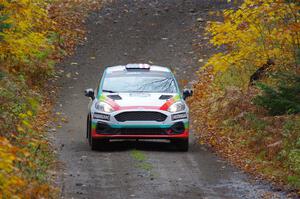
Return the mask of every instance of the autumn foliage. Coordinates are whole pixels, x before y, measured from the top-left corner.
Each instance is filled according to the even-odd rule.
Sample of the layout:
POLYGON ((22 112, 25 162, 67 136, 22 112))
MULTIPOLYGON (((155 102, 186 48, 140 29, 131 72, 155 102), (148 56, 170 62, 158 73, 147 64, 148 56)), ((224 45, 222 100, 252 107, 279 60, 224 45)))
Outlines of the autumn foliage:
POLYGON ((13 1, 1 0, 0 3, 1 6, 0 11, 2 18, 1 22, 4 27, 0 33, 1 38, 0 47, 0 60, 3 68, 7 71, 13 73, 21 73, 34 78, 40 77, 44 78, 49 71, 49 68, 52 67, 49 55, 53 53, 54 47, 53 43, 54 41, 53 35, 55 34, 53 30, 54 28, 54 23, 48 17, 48 13, 46 8, 49 4, 42 0, 25 0, 13 1))
POLYGON ((299 77, 300 22, 299 1, 271 0, 245 0, 237 9, 223 11, 223 21, 209 22, 207 28, 207 32, 211 37, 210 42, 216 47, 219 52, 210 57, 204 67, 199 70, 199 80, 194 86, 196 95, 190 100, 194 121, 194 125, 200 134, 201 142, 208 144, 234 163, 247 171, 283 185, 289 185, 290 189, 295 188, 300 190, 300 116, 297 111, 293 111, 284 110, 282 116, 273 116, 269 114, 267 107, 276 101, 274 97, 273 101, 266 92, 271 92, 278 97, 276 104, 287 104, 285 100, 290 99, 289 103, 294 103, 296 110, 300 104, 294 99, 299 99, 300 95, 297 81, 286 81, 282 84, 283 79, 273 78, 281 74, 285 74, 291 77, 299 77), (254 98, 261 99, 263 106, 255 105, 254 98), (253 74, 259 74, 254 83, 250 81, 253 74), (281 95, 286 91, 290 95, 281 95), (260 84, 261 91, 255 84, 260 84), (258 94, 262 97, 257 98, 258 94))
POLYGON ((89 0, 51 0, 47 1, 41 0, 0 0, 0 101, 1 105, 0 112, 0 198, 51 198, 56 197, 56 191, 49 182, 50 178, 47 172, 53 166, 55 158, 45 133, 46 124, 51 118, 51 103, 48 98, 49 90, 44 83, 55 74, 55 65, 63 56, 71 54, 76 44, 84 38, 83 22, 91 10, 99 8, 101 1, 89 0))

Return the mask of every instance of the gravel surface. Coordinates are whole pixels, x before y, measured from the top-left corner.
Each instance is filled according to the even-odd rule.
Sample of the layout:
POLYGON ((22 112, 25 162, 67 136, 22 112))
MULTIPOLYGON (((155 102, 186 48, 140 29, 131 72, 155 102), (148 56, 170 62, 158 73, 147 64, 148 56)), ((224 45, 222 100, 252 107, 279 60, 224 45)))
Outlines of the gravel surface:
POLYGON ((78 47, 74 55, 64 60, 59 66, 62 76, 59 80, 60 90, 56 111, 62 112, 69 122, 64 124, 55 135, 55 141, 60 159, 65 166, 59 182, 62 187, 62 198, 111 198, 115 199, 134 198, 148 199, 153 198, 249 198, 260 198, 266 195, 276 198, 286 198, 282 193, 273 191, 268 184, 257 182, 237 169, 229 165, 207 149, 197 143, 196 134, 202 132, 191 132, 190 151, 186 153, 177 151, 167 142, 131 141, 110 143, 105 151, 91 151, 85 138, 87 109, 88 99, 82 94, 85 88, 95 88, 106 66, 130 63, 148 63, 171 67, 174 71, 179 81, 184 80, 191 82, 196 79, 195 73, 201 65, 198 61, 203 62, 212 51, 204 45, 200 49, 200 54, 193 51, 192 43, 195 41, 208 42, 202 31, 206 21, 211 17, 207 14, 213 10, 219 10, 231 6, 224 1, 218 0, 118 0, 97 12, 91 14, 87 22, 88 35, 85 44, 78 47), (201 32, 197 34, 191 30, 195 23, 201 32))

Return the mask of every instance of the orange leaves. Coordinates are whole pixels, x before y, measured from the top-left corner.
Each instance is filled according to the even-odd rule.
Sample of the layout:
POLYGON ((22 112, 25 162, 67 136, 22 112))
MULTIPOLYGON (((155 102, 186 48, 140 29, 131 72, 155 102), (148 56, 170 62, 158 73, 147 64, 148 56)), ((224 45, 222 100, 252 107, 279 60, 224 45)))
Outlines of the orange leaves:
MULTIPOLYGON (((255 106, 251 100, 257 94, 258 90, 249 86, 249 78, 257 69, 265 64, 269 58, 276 63, 269 70, 276 71, 285 71, 298 72, 295 55, 300 46, 300 22, 299 6, 283 0, 245 0, 238 10, 225 10, 223 14, 225 19, 221 22, 209 22, 207 30, 212 37, 210 41, 219 51, 210 57, 204 68, 199 70, 199 80, 194 86, 194 96, 189 99, 194 127, 199 134, 201 142, 207 144, 234 163, 247 171, 279 183, 292 185, 299 189, 299 176, 300 166, 299 146, 299 116, 286 116, 282 118, 266 116, 266 110, 255 106), (288 176, 294 180, 293 184, 288 182, 288 176)), ((274 81, 269 78, 263 81, 274 81)))
POLYGON ((55 29, 60 35, 58 46, 64 50, 69 54, 72 52, 77 44, 84 39, 85 32, 82 26, 87 15, 89 11, 94 10, 99 8, 101 4, 100 0, 94 1, 96 0, 60 0, 62 1, 57 1, 52 4, 49 9, 49 13, 50 17, 56 24, 55 29))
MULTIPOLYGON (((38 111, 34 109, 32 110, 24 111, 25 113, 19 114, 20 123, 17 128, 17 133, 8 132, 6 131, 1 134, 9 138, 0 137, 0 198, 51 198, 54 196, 53 189, 50 185, 46 184, 46 180, 44 176, 52 162, 52 155, 49 150, 49 145, 46 140, 42 139, 44 135, 43 130, 38 125, 44 124, 49 118, 50 114, 46 117, 44 114, 36 116, 33 112, 38 111)), ((50 105, 46 103, 43 108, 48 107, 50 105)))
POLYGON ((0 161, 0 171, 10 172, 13 171, 13 162, 16 158, 16 148, 13 147, 6 138, 2 137, 0 137, 0 161))
POLYGON ((21 187, 25 185, 24 180, 20 177, 18 175, 19 170, 15 166, 15 161, 19 161, 22 160, 18 158, 18 154, 16 154, 22 152, 17 147, 13 147, 7 139, 3 137, 0 137, 0 197, 3 198, 9 198, 15 195, 18 189, 14 188, 17 187, 21 187))
MULTIPOLYGON (((0 78, 0 100, 1 104, 0 129, 0 198, 50 198, 54 196, 52 187, 47 184, 48 180, 47 171, 52 166, 54 158, 44 131, 46 122, 50 120, 50 114, 51 104, 43 98, 41 99, 40 90, 35 90, 32 85, 40 85, 51 75, 56 61, 64 56, 63 51, 70 53, 78 42, 82 40, 85 33, 82 26, 87 15, 90 11, 99 7, 101 0, 56 0, 52 1, 38 0, 0 0, 0 63, 1 67, 0 78), (42 100, 44 104, 39 106, 42 100)), ((63 118, 62 122, 67 122, 63 118)))

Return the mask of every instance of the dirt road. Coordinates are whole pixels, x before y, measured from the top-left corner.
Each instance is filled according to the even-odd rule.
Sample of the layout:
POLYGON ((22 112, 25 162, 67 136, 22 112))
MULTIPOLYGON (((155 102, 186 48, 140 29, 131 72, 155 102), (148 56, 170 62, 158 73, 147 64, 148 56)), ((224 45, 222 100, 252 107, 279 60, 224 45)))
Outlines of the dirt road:
MULTIPOLYGON (((85 138, 87 109, 88 99, 82 95, 85 88, 95 88, 104 68, 113 65, 140 62, 161 65, 171 67, 176 73, 177 78, 191 80, 196 78, 195 74, 198 58, 192 48, 193 39, 208 40, 204 36, 193 33, 191 29, 194 23, 204 27, 210 11, 231 6, 225 1, 213 0, 119 0, 95 13, 92 13, 87 22, 88 33, 87 40, 83 46, 79 46, 74 55, 66 59, 59 67, 62 73, 59 83, 61 87, 56 111, 62 112, 69 122, 63 125, 61 129, 55 135, 56 144, 61 160, 65 165, 61 180, 63 198, 111 198, 115 199, 132 198, 171 198, 259 198, 269 192, 283 198, 282 193, 274 193, 268 185, 257 182, 220 159, 206 148, 198 144, 193 131, 190 146, 190 151, 186 153, 176 151, 169 143, 153 142, 111 142, 106 151, 91 151, 85 138)), ((211 50, 202 48, 203 56, 208 55, 211 50)))

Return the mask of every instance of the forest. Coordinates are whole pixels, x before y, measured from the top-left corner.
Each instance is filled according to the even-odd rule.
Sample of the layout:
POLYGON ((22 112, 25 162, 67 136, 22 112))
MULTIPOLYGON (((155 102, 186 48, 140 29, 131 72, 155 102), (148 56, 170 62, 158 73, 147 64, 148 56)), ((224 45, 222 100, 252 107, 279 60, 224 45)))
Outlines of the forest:
MULTIPOLYGON (((280 186, 289 191, 300 193, 300 24, 299 0, 244 0, 238 7, 221 11, 219 20, 207 22, 205 31, 210 40, 211 47, 217 50, 197 72, 198 80, 193 84, 194 96, 188 100, 191 108, 192 126, 200 137, 199 144, 208 146, 218 154, 246 172, 280 186)), ((58 120, 52 117, 56 92, 51 81, 57 74, 56 64, 73 53, 77 45, 84 42, 86 33, 84 23, 89 14, 102 6, 102 1, 84 0, 0 0, 0 122, 0 198, 57 198, 60 191, 54 185, 51 172, 57 165, 57 155, 53 149, 46 130, 49 120, 58 120)))

